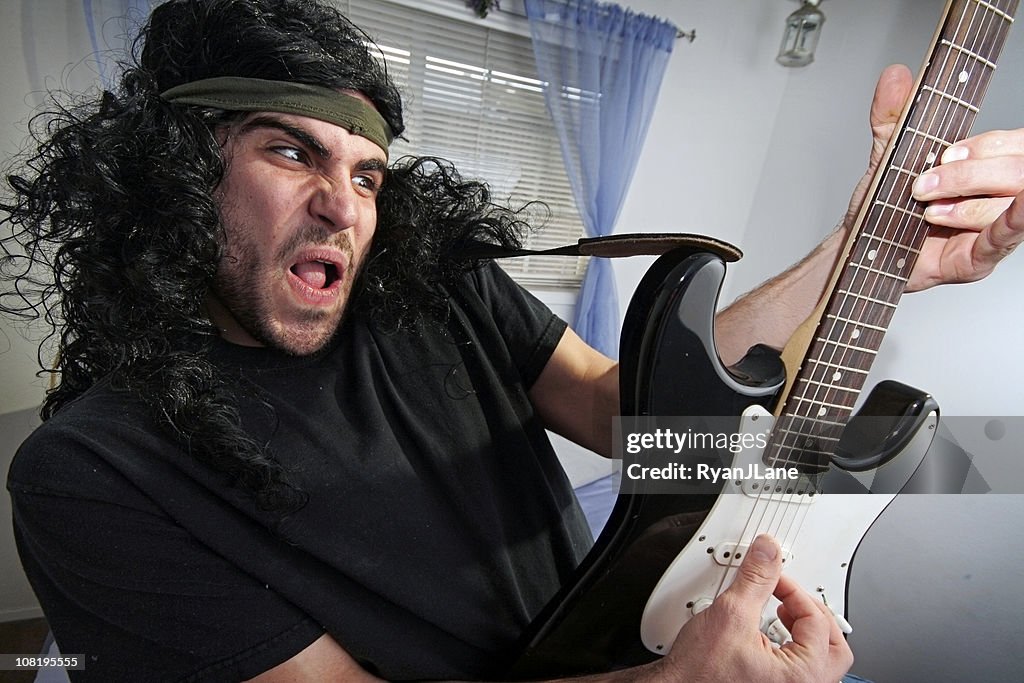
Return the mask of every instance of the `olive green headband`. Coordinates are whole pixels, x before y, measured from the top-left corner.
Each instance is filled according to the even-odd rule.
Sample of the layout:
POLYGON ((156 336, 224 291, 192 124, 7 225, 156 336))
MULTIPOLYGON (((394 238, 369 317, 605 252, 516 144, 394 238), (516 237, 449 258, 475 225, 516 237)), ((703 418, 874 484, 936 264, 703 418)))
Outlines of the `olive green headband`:
POLYGON ((386 152, 393 136, 390 126, 374 108, 360 99, 326 87, 282 81, 240 77, 217 77, 182 84, 161 93, 161 97, 170 102, 206 106, 235 111, 267 111, 308 116, 340 126, 352 133, 367 138, 386 152))

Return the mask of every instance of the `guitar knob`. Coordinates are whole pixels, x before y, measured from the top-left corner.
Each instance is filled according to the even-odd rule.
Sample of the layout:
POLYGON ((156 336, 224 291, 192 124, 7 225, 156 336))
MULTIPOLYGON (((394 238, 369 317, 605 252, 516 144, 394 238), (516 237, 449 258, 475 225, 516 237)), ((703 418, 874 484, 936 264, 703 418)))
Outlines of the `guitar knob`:
POLYGON ((846 620, 844 616, 830 605, 827 605, 832 612, 842 633, 848 635, 852 633, 853 629, 852 625, 846 620))
POLYGON ((762 623, 761 631, 765 634, 772 643, 777 646, 781 646, 792 639, 791 634, 778 618, 770 619, 766 618, 762 623))
POLYGON ((691 614, 694 616, 707 609, 713 603, 712 599, 708 598, 702 598, 693 602, 691 606, 691 614))

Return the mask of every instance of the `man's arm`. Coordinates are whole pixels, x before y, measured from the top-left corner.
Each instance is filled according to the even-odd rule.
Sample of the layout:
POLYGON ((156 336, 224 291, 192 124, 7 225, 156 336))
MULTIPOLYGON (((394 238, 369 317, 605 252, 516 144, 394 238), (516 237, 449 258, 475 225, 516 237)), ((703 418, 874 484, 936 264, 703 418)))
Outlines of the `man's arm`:
POLYGON ((530 399, 546 427, 570 440, 606 457, 612 457, 612 425, 614 417, 619 415, 619 376, 617 363, 586 344, 571 328, 567 328, 540 375, 529 391, 530 399))
POLYGON ((286 661, 249 680, 249 683, 328 683, 335 682, 366 683, 383 681, 361 668, 355 660, 329 635, 325 633, 304 649, 286 661))
MULTIPOLYGON (((684 626, 668 654, 650 664, 621 671, 570 679, 574 683, 685 683, 699 681, 757 681, 765 683, 816 683, 839 680, 852 664, 853 656, 832 615, 825 606, 782 575, 782 562, 778 543, 763 535, 754 541, 739 568, 736 579, 711 605, 684 626), (794 640, 777 649, 757 628, 762 607, 772 593, 781 601, 779 616, 794 640)), ((378 683, 382 680, 363 670, 333 638, 326 634, 293 657, 251 680, 258 683, 378 683)))
POLYGON ((799 263, 741 298, 721 312, 716 319, 716 342, 720 356, 728 364, 738 361, 752 345, 759 343, 782 349, 798 326, 810 316, 819 302, 840 257, 844 244, 857 219, 868 190, 912 89, 911 75, 906 68, 896 66, 883 70, 876 87, 869 113, 872 142, 867 169, 853 191, 847 211, 838 228, 799 263))

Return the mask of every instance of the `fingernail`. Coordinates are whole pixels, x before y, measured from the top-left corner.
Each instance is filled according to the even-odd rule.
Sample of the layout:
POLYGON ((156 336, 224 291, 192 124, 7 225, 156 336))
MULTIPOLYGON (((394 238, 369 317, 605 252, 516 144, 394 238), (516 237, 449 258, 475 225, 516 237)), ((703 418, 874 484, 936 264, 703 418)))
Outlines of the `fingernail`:
POLYGON ((935 173, 925 172, 918 176, 913 186, 913 195, 918 196, 925 195, 938 187, 939 179, 935 173))
POLYGON ((968 158, 968 151, 967 147, 960 145, 955 145, 946 149, 941 158, 942 163, 947 163, 962 160, 968 158))
POLYGON ((935 204, 930 204, 925 208, 924 215, 925 219, 929 219, 950 214, 952 210, 952 204, 937 203, 935 204))
POLYGON ((778 547, 767 535, 761 535, 754 539, 749 549, 749 553, 756 560, 763 562, 774 562, 778 554, 778 547))

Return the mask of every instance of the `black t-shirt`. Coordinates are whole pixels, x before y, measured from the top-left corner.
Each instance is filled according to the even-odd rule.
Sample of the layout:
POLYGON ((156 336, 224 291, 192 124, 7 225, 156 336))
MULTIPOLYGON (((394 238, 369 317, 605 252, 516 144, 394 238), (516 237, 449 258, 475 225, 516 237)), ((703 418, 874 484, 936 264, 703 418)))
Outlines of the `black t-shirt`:
POLYGON ((369 670, 391 679, 482 677, 498 672, 521 632, 581 559, 591 543, 588 529, 526 393, 543 368, 566 326, 492 264, 471 274, 453 294, 448 325, 390 334, 351 318, 328 353, 312 358, 291 358, 267 350, 218 344, 213 357, 257 395, 243 400, 243 425, 287 467, 290 478, 310 496, 307 505, 284 519, 258 511, 252 502, 159 431, 136 402, 100 384, 41 426, 20 449, 9 474, 17 541, 24 565, 63 652, 86 655, 83 680, 240 680, 292 657, 326 630, 369 670))

